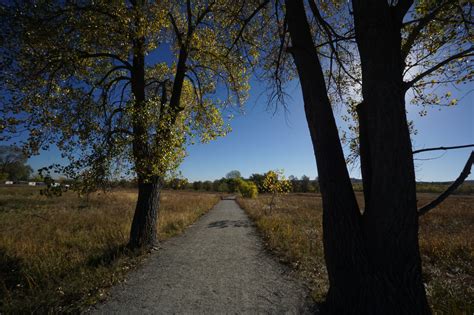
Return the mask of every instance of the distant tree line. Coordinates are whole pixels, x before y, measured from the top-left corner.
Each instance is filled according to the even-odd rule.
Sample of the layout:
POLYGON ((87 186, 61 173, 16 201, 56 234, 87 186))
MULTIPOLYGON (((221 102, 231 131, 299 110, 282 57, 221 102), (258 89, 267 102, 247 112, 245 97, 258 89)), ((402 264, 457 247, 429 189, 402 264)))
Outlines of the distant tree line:
MULTIPOLYGON (((238 170, 229 172, 225 177, 211 181, 210 180, 204 181, 195 181, 191 183, 184 179, 185 184, 178 185, 178 188, 170 182, 166 183, 164 188, 169 189, 186 189, 198 191, 211 191, 216 192, 237 193, 239 186, 239 181, 242 180, 252 182, 256 185, 259 193, 269 193, 268 189, 264 185, 264 180, 268 172, 264 173, 254 173, 248 178, 243 178, 238 170)), ((290 184, 290 192, 296 193, 319 192, 319 185, 316 179, 312 180, 307 176, 304 175, 300 178, 291 175, 288 180, 290 184)))

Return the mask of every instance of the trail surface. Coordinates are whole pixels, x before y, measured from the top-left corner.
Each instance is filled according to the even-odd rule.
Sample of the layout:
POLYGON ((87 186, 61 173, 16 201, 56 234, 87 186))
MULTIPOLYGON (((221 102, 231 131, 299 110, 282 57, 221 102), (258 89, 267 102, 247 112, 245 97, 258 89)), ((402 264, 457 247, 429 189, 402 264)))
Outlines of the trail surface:
POLYGON ((294 279, 288 268, 282 265, 266 252, 253 224, 234 200, 222 200, 208 213, 192 226, 182 235, 171 239, 161 244, 159 251, 151 255, 142 266, 128 275, 126 282, 113 288, 108 299, 91 310, 92 313, 112 313, 207 314, 238 314, 247 313, 295 314, 308 313, 307 292, 301 283, 294 279))

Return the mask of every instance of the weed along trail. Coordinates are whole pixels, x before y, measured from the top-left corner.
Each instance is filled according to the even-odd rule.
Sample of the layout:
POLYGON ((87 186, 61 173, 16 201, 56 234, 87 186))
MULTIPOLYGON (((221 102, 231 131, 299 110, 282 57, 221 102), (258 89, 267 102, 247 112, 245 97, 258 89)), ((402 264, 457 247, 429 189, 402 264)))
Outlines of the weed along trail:
POLYGON ((182 235, 171 239, 161 244, 159 250, 151 255, 142 266, 128 275, 126 282, 115 287, 110 291, 110 295, 104 303, 96 305, 90 312, 94 313, 147 313, 176 314, 203 313, 210 314, 235 313, 257 313, 296 314, 309 313, 308 292, 300 282, 294 279, 288 268, 279 263, 265 251, 262 243, 251 221, 234 200, 221 200, 213 209, 192 226, 182 235))

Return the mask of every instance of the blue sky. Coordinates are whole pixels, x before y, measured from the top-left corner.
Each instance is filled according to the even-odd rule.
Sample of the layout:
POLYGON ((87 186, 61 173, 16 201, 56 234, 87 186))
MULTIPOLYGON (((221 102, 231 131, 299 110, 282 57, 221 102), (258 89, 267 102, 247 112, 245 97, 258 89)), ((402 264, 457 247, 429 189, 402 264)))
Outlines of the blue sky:
MULTIPOLYGON (((313 179, 317 176, 316 165, 303 108, 303 104, 300 86, 296 82, 285 91, 292 97, 288 101, 288 111, 279 108, 276 112, 267 110, 267 100, 265 96, 265 84, 253 78, 251 85, 250 97, 244 108, 245 114, 236 114, 231 124, 233 130, 229 135, 206 144, 196 144, 189 147, 187 156, 180 168, 182 175, 191 181, 202 180, 212 180, 223 177, 230 170, 239 170, 243 176, 247 177, 253 173, 262 173, 272 169, 283 169, 286 176, 292 175, 299 176, 306 175, 313 179)), ((419 108, 412 105, 407 106, 409 119, 414 121, 418 134, 413 136, 414 149, 474 143, 474 98, 474 93, 469 94, 474 88, 473 84, 464 84, 458 91, 452 90, 453 94, 466 95, 455 107, 443 107, 441 111, 437 109, 429 109, 426 117, 419 117, 419 108)), ((416 156, 417 159, 429 159, 415 161, 417 180, 424 181, 450 181, 456 178, 464 165, 470 151, 469 149, 452 151, 428 153, 416 156)), ((35 170, 51 164, 64 162, 60 157, 60 153, 54 148, 30 159, 29 163, 35 170)), ((172 59, 169 46, 163 45, 148 57, 146 62, 152 64, 159 60, 171 63, 172 59)), ((359 168, 348 166, 352 177, 361 178, 359 168)), ((340 118, 341 112, 336 110, 336 119, 340 128, 344 129, 345 125, 340 118)), ((474 175, 470 175, 469 179, 474 179, 474 175)), ((437 92, 444 93, 442 89, 437 92)))
MULTIPOLYGON (((265 85, 254 79, 251 83, 252 87, 249 99, 244 108, 245 114, 236 114, 231 124, 233 130, 229 135, 206 144, 198 144, 188 147, 188 155, 180 168, 182 175, 191 181, 200 180, 211 180, 223 177, 229 170, 239 170, 244 177, 257 173, 262 173, 272 169, 284 169, 286 176, 293 175, 298 176, 307 175, 314 179, 317 175, 316 165, 303 108, 300 86, 294 83, 287 91, 291 98, 288 102, 288 112, 280 109, 275 112, 267 109, 267 100, 264 91, 265 85)), ((474 142, 474 118, 473 99, 474 93, 470 93, 455 106, 428 110, 428 116, 419 117, 419 108, 408 104, 408 118, 414 120, 418 134, 413 137, 414 149, 429 147, 465 144, 474 142)), ((464 165, 469 153, 469 149, 447 152, 432 152, 415 156, 419 159, 429 160, 415 160, 417 180, 424 181, 449 181, 455 179, 464 165)), ((29 163, 35 169, 54 163, 61 162, 60 153, 53 149, 30 159, 29 163)), ((360 178, 358 167, 349 167, 352 177, 360 178)), ((337 121, 341 129, 345 126, 339 117, 341 112, 336 110, 337 121)), ((459 93, 466 94, 473 87, 466 85, 459 93)), ((474 179, 472 173, 468 179, 474 179)))
MULTIPOLYGON (((263 84, 253 80, 250 100, 246 103, 246 115, 237 115, 231 123, 233 130, 227 137, 219 139, 208 144, 199 144, 189 147, 188 156, 181 167, 182 174, 192 181, 220 178, 233 169, 239 170, 245 178, 253 173, 261 173, 271 169, 284 169, 286 175, 302 176, 307 175, 314 179, 317 175, 316 165, 304 112, 300 87, 296 84, 288 90, 292 98, 288 103, 288 110, 287 114, 281 109, 275 113, 267 110, 266 98, 262 94, 263 84)), ((428 110, 428 116, 420 117, 418 113, 420 108, 408 104, 408 118, 414 120, 418 134, 413 137, 414 149, 438 146, 474 143, 474 129, 473 94, 469 94, 456 106, 428 110)), ((464 165, 469 153, 469 149, 455 151, 427 153, 415 156, 419 159, 439 158, 431 160, 415 160, 417 180, 426 181, 449 181, 455 179, 464 165)), ((357 167, 349 167, 352 177, 360 178, 360 173, 357 167)), ((336 118, 341 129, 345 126, 341 119, 336 118)), ((465 87, 460 93, 466 93, 469 87, 465 87)), ((336 116, 340 116, 341 112, 336 110, 336 116)), ((474 178, 471 174, 470 179, 474 178)))

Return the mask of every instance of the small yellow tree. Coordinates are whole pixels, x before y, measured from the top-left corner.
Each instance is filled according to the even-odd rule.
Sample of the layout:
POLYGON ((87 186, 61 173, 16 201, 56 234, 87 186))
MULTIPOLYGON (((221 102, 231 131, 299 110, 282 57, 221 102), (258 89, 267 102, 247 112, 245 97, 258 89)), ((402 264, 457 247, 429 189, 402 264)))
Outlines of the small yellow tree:
POLYGON ((252 181, 247 181, 240 179, 238 179, 238 190, 244 198, 256 198, 258 194, 258 189, 255 183, 251 182, 252 181))
POLYGON ((283 174, 283 170, 271 170, 265 174, 265 177, 262 185, 263 191, 273 194, 270 203, 269 202, 270 212, 274 206, 276 201, 276 197, 281 194, 285 194, 290 192, 292 186, 290 181, 286 179, 283 174))

